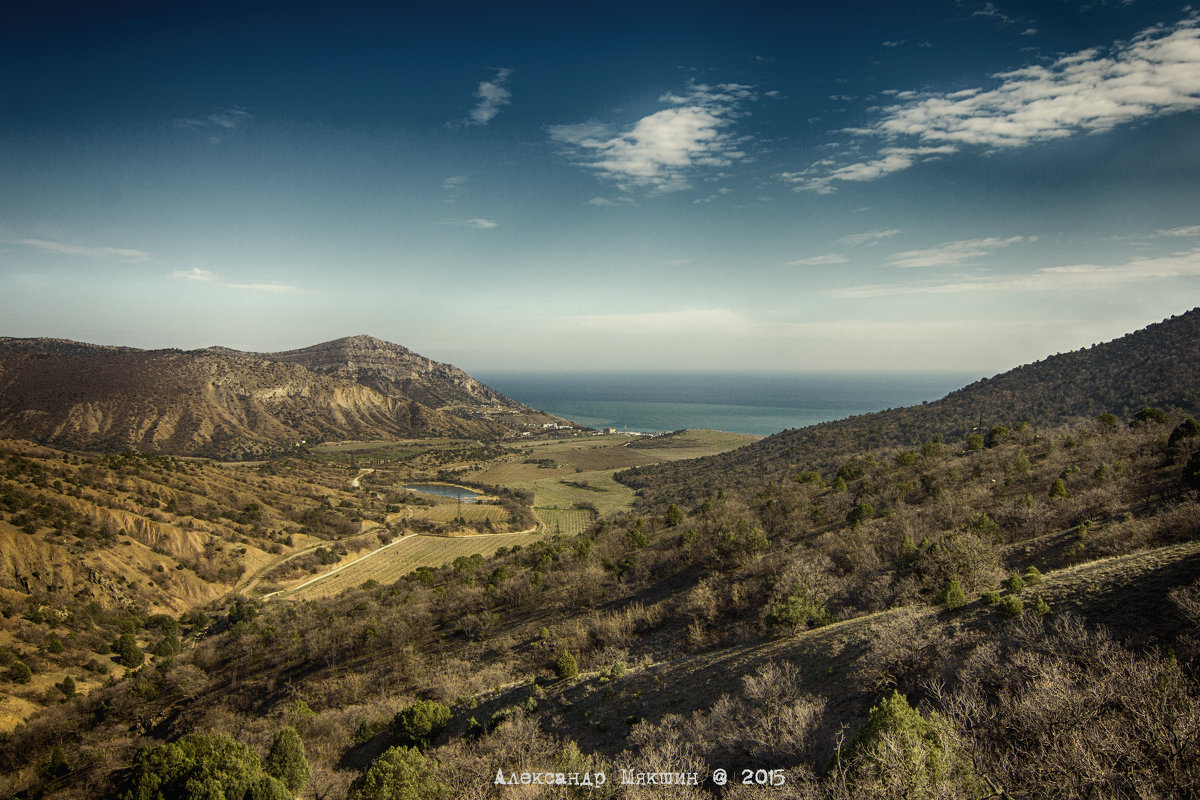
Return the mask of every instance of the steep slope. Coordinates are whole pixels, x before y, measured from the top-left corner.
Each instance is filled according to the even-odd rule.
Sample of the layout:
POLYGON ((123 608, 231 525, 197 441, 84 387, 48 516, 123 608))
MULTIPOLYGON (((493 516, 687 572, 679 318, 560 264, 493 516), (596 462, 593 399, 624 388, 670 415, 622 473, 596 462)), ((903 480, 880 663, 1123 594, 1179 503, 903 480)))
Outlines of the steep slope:
POLYGON ((961 439, 973 432, 984 434, 997 425, 1011 428, 1024 421, 1035 421, 1043 427, 1109 412, 1127 422, 1142 407, 1176 408, 1194 415, 1200 408, 1200 387, 1194 377, 1200 373, 1200 308, 1103 344, 1047 358, 977 382, 924 405, 884 411, 782 432, 738 450, 708 458, 631 469, 617 479, 642 491, 646 499, 695 499, 714 489, 748 485, 763 478, 776 478, 808 468, 835 469, 848 454, 883 446, 914 446, 939 436, 948 440, 961 439))
POLYGON ((307 439, 372 439, 421 436, 499 437, 551 419, 487 389, 456 368, 432 362, 395 345, 361 336, 276 356, 251 354, 220 348, 190 351, 106 347, 52 339, 0 339, 0 436, 19 437, 71 448, 125 450, 238 458, 288 452, 307 439), (404 393, 410 386, 420 398, 404 393))
POLYGON ((499 410, 527 412, 532 410, 489 388, 455 366, 430 360, 404 347, 368 336, 353 336, 291 351, 260 354, 263 359, 300 364, 312 372, 353 381, 373 389, 387 396, 404 396, 431 408, 492 406, 499 410))

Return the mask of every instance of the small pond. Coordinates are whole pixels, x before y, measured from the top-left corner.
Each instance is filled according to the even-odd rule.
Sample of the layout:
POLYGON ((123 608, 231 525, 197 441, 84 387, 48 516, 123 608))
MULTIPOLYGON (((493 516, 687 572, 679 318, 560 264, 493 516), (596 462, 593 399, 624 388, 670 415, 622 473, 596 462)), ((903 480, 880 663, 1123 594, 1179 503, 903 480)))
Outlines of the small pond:
POLYGON ((462 487, 440 484, 412 484, 403 486, 404 489, 417 492, 460 500, 466 502, 474 502, 482 499, 481 493, 462 487))

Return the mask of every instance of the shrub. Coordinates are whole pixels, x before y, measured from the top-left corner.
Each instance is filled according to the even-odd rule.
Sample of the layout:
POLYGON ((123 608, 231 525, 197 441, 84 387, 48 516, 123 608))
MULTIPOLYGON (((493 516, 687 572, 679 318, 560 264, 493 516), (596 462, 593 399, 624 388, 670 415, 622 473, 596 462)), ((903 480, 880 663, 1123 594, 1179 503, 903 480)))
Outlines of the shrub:
POLYGON ((370 768, 351 783, 347 800, 431 800, 444 796, 444 788, 437 782, 435 773, 429 761, 416 749, 405 747, 391 747, 372 764, 370 768))
POLYGON ((943 605, 949 610, 953 610, 966 605, 967 599, 964 591, 958 578, 954 577, 949 580, 938 597, 938 602, 943 605))
POLYGON ((118 655, 122 664, 132 669, 139 667, 144 661, 144 654, 138 646, 134 636, 130 633, 123 633, 118 639, 114 648, 118 655))
POLYGON ((1027 567, 1022 576, 1025 585, 1032 586, 1040 584, 1043 579, 1043 574, 1033 565, 1027 567))
MULTIPOLYGON (((169 798, 238 798, 247 796, 264 778, 258 757, 250 748, 223 734, 206 735, 190 734, 173 743, 142 747, 134 757, 127 789, 121 796, 123 800, 165 800, 169 798)), ((269 793, 251 796, 270 797, 269 793)))
POLYGON ((9 680, 18 684, 28 684, 32 679, 32 670, 27 665, 20 661, 17 661, 9 666, 7 673, 9 680))
POLYGON ((782 629, 787 635, 793 635, 801 629, 810 625, 821 626, 829 623, 832 620, 823 603, 810 596, 806 588, 801 587, 794 590, 783 600, 772 605, 765 620, 768 625, 782 629))
POLYGON ((847 515, 847 520, 853 527, 857 527, 867 520, 873 518, 876 514, 874 507, 869 503, 863 502, 856 505, 847 515))
POLYGON ((1035 597, 1034 611, 1037 615, 1044 616, 1049 613, 1050 613, 1051 609, 1049 605, 1040 594, 1035 597))
POLYGON ((1000 592, 993 590, 985 592, 981 595, 982 602, 986 605, 995 605, 1000 602, 1000 592))
POLYGON ((275 735, 264 765, 266 772, 281 782, 291 794, 298 794, 307 783, 310 776, 310 768, 306 756, 304 746, 296 730, 289 726, 280 729, 275 735))
POLYGON ((424 700, 411 705, 397 713, 392 721, 390 731, 395 741, 402 747, 414 747, 424 751, 449 723, 452 713, 449 707, 436 701, 424 700))
POLYGON ((571 679, 578 676, 578 666, 576 660, 570 652, 563 649, 554 662, 553 669, 556 676, 562 679, 571 679))
POLYGON ((1069 496, 1062 478, 1056 478, 1049 492, 1050 497, 1057 499, 1067 499, 1069 496))
POLYGON ((935 714, 924 716, 911 707, 903 695, 894 690, 890 696, 871 709, 868 720, 855 736, 844 755, 839 754, 839 772, 856 790, 853 797, 978 797, 979 780, 968 759, 958 752, 945 722, 935 714))
POLYGON ((1021 592, 1025 587, 1025 580, 1019 575, 1014 574, 1004 581, 1002 585, 1008 592, 1015 594, 1021 592))
POLYGON ((1007 617, 1018 617, 1024 612, 1024 605, 1021 599, 1013 595, 1007 595, 999 602, 999 609, 1002 614, 1007 617))

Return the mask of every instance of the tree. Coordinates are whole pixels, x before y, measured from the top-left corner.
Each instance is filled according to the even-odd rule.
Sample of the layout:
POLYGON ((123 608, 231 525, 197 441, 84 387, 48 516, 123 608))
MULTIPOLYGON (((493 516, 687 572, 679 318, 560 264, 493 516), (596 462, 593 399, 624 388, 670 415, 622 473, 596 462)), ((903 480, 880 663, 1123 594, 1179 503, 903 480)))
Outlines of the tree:
POLYGON ((968 759, 957 751, 946 724, 937 714, 922 715, 898 692, 894 692, 870 710, 868 720, 855 736, 845 753, 838 753, 838 770, 856 790, 854 796, 888 798, 976 797, 981 783, 968 759))
POLYGON ((264 765, 266 772, 281 782, 291 794, 297 794, 304 788, 310 776, 310 769, 302 740, 294 728, 287 726, 282 728, 276 733, 264 765))
POLYGON ((1140 424, 1145 425, 1152 424, 1162 424, 1166 422, 1166 414, 1161 409, 1150 407, 1144 407, 1135 413, 1131 425, 1135 425, 1140 424))
POLYGON ((857 527, 865 521, 874 517, 876 513, 875 508, 869 503, 863 502, 856 505, 847 515, 847 520, 853 527, 857 527))
POLYGON ((123 800, 177 800, 181 798, 194 798, 205 800, 221 800, 244 797, 264 778, 258 757, 250 748, 224 734, 205 735, 189 733, 173 744, 142 747, 134 758, 126 791, 121 796, 123 800))
POLYGON ((59 685, 58 683, 58 687, 65 697, 69 699, 75 696, 76 692, 76 685, 74 679, 68 674, 59 685))
POLYGON ((823 603, 813 598, 805 587, 797 587, 785 599, 772 605, 765 619, 767 624, 781 629, 788 635, 794 635, 807 626, 824 626, 832 620, 823 603))
POLYGON ((10 681, 19 684, 28 684, 32 678, 32 671, 27 665, 20 661, 15 661, 9 668, 7 673, 10 681))
POLYGON ((576 660, 570 652, 563 650, 557 658, 553 666, 555 674, 560 678, 565 679, 571 679, 578 676, 578 666, 576 660))
POLYGON ((293 800, 293 795, 282 781, 270 775, 264 775, 253 785, 247 795, 245 795, 245 800, 293 800))
POLYGON ((411 705, 397 713, 391 722, 391 733, 395 741, 402 747, 413 747, 424 750, 449 723, 451 716, 450 708, 436 701, 424 700, 411 705))
POLYGON ((347 800, 433 800, 444 796, 444 789, 437 781, 432 765, 417 749, 406 747, 391 747, 372 764, 370 768, 351 784, 347 800))
POLYGON ((948 610, 954 610, 967 604, 967 599, 960 582, 957 577, 952 577, 946 584, 939 596, 939 602, 945 606, 948 610))
POLYGON ((130 633, 123 633, 118 639, 114 648, 118 654, 122 663, 131 669, 135 669, 141 665, 144 661, 144 654, 138 646, 135 637, 130 633))

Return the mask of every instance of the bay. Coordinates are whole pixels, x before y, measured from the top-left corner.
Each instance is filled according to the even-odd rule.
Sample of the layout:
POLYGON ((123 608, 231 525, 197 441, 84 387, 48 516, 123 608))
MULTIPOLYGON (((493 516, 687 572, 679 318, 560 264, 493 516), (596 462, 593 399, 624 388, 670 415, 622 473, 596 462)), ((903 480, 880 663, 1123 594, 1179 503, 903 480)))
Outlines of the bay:
POLYGON ((937 372, 924 373, 896 372, 731 373, 703 372, 501 372, 476 374, 477 378, 498 391, 525 404, 593 428, 611 427, 632 432, 658 433, 685 428, 704 428, 759 435, 764 435, 864 413, 932 401, 981 377, 973 374, 937 372))

